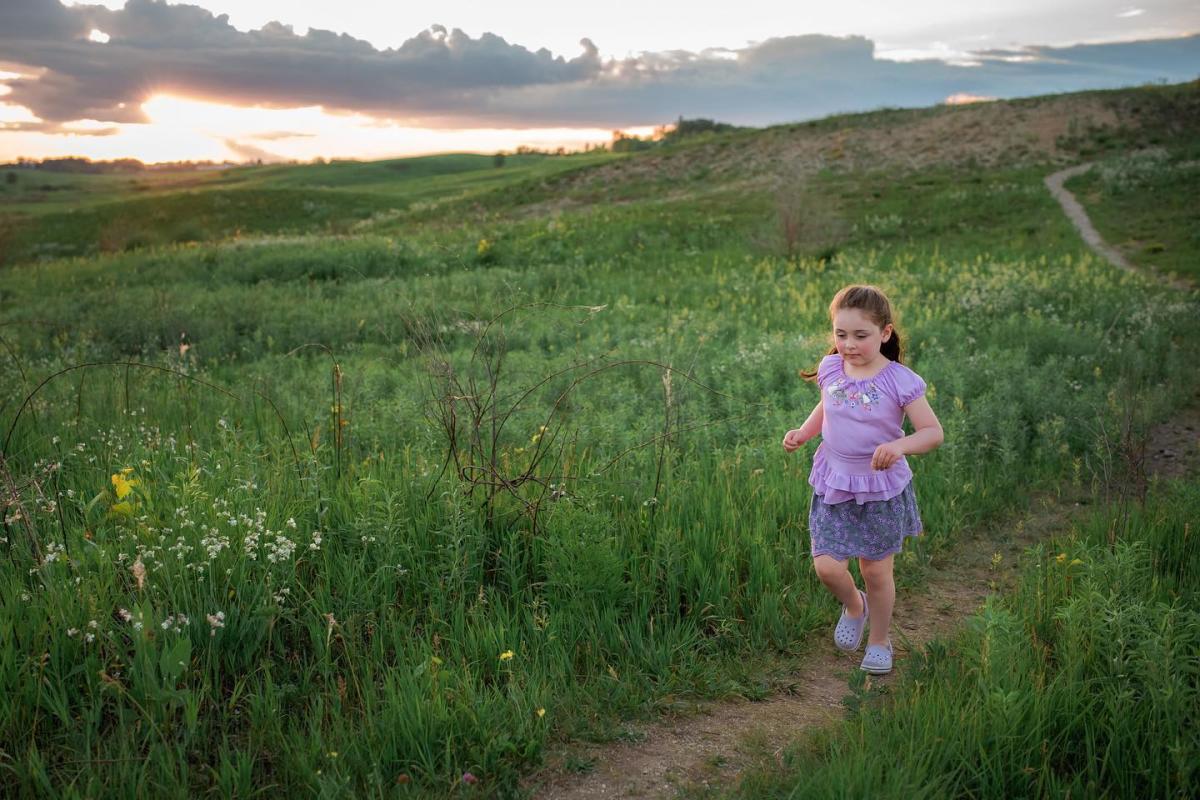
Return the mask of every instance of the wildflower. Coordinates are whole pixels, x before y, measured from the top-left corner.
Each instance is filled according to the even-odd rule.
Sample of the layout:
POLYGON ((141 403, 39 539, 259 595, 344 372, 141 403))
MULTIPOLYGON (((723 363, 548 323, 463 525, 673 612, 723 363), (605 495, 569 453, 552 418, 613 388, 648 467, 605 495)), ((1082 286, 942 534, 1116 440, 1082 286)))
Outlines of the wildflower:
POLYGON ((478 778, 468 771, 463 773, 462 778, 462 782, 469 784, 473 784, 477 782, 478 778))
POLYGON ((502 661, 512 660, 514 653, 512 650, 506 650, 500 654, 499 659, 502 661))
POLYGON ((80 630, 76 628, 69 628, 66 632, 68 637, 72 637, 77 636, 80 632, 80 630))
POLYGON ((544 707, 539 707, 536 711, 537 716, 540 718, 544 717, 545 713, 545 711, 544 707))
POLYGON ((119 608, 118 614, 122 619, 123 621, 128 622, 132 619, 132 615, 127 609, 123 608, 119 608))
POLYGON ((1056 562, 1060 564, 1064 563, 1067 557, 1065 553, 1060 553, 1056 558, 1056 562))
POLYGON ((215 636, 217 629, 224 627, 225 614, 221 611, 218 611, 214 614, 205 615, 210 626, 210 636, 215 636))
POLYGON ((143 588, 146 575, 146 571, 140 554, 130 568, 130 570, 134 577, 137 583, 137 587, 139 591, 143 588))
POLYGON ((132 468, 125 468, 119 473, 115 473, 111 475, 111 479, 117 499, 124 500, 139 482, 136 478, 131 478, 125 477, 132 472, 132 468))
POLYGON ((1084 563, 1083 561, 1077 558, 1074 558, 1069 564, 1069 566, 1073 566, 1080 565, 1084 563))

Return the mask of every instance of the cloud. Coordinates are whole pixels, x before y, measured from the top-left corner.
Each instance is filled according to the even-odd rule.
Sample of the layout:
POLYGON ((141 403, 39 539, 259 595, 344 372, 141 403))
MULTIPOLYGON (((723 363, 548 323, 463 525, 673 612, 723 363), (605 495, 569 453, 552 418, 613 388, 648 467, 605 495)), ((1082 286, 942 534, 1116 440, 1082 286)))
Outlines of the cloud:
POLYGON ((282 162, 286 160, 284 157, 253 145, 231 139, 224 139, 225 147, 241 159, 247 161, 259 160, 265 163, 282 162))
POLYGON ((250 134, 246 138, 265 141, 273 141, 294 138, 313 138, 315 134, 310 133, 287 131, 270 131, 266 132, 250 134))
POLYGON ((580 40, 581 53, 570 60, 542 48, 534 51, 487 32, 475 39, 460 30, 435 25, 396 47, 382 50, 354 37, 314 28, 302 36, 278 21, 244 33, 205 9, 153 0, 131 0, 120 10, 94 5, 65 7, 52 0, 4 0, 0 5, 0 62, 17 64, 18 77, 0 77, 11 90, 3 101, 28 108, 50 132, 73 120, 90 119, 109 124, 148 122, 140 104, 156 94, 276 108, 321 107, 331 112, 357 113, 416 127, 624 127, 651 124, 682 116, 706 116, 743 124, 765 124, 875 107, 935 104, 954 94, 1007 97, 1195 78, 1200 72, 1200 36, 1115 44, 981 51, 955 63, 934 59, 899 62, 879 58, 868 38, 813 35, 777 37, 741 49, 671 50, 603 61, 590 39, 580 40), (92 30, 104 31, 107 42, 89 40, 92 30))

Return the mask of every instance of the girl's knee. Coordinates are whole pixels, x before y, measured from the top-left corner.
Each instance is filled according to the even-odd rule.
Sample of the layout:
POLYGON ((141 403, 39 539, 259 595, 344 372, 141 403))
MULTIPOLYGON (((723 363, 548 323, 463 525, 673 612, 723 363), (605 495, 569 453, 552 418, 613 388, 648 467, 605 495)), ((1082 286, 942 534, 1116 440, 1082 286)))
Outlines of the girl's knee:
POLYGON ((831 556, 827 555, 820 555, 813 558, 814 571, 822 579, 835 578, 841 574, 848 571, 848 561, 839 561, 831 556))
POLYGON ((893 566, 893 556, 889 556, 879 560, 871 560, 863 558, 859 558, 859 567, 864 580, 869 581, 885 580, 892 578, 893 566))

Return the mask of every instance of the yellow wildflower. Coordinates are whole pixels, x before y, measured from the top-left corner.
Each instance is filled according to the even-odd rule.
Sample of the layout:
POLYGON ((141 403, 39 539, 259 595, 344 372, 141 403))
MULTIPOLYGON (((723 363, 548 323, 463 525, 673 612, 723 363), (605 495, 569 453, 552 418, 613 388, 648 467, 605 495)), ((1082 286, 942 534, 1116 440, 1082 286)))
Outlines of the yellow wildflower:
POLYGON ((1071 561, 1069 565, 1071 566, 1080 565, 1084 563, 1083 561, 1077 558, 1076 558, 1071 561))
POLYGON ((132 490, 132 488, 138 484, 138 479, 125 477, 132 472, 132 468, 125 468, 119 473, 115 473, 111 475, 111 479, 117 499, 122 501, 132 490))
POLYGON ((536 713, 539 718, 544 717, 545 713, 545 711, 544 707, 539 707, 536 711, 536 713))
POLYGON ((510 650, 506 650, 500 654, 499 659, 503 661, 511 660, 514 655, 514 651, 510 650))
POLYGON ((1061 564, 1065 562, 1067 557, 1065 553, 1060 553, 1056 558, 1057 563, 1061 564))

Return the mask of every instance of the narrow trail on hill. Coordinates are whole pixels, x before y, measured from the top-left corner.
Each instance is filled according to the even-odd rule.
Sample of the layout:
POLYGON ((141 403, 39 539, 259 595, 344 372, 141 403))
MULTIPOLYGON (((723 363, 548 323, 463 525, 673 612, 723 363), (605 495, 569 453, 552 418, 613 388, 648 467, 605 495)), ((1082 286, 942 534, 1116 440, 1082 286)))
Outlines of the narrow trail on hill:
MULTIPOLYGON (((633 735, 618 743, 568 742, 549 749, 546 766, 523 782, 535 800, 606 800, 610 798, 668 798, 687 787, 732 783, 745 768, 765 758, 780 758, 783 748, 807 732, 847 717, 843 699, 850 694, 848 679, 859 667, 863 652, 843 653, 832 644, 831 632, 835 619, 830 617, 828 630, 821 630, 784 678, 774 681, 774 692, 762 701, 735 700, 698 703, 687 715, 661 718, 632 729, 633 735)), ((1064 529, 1087 501, 1085 494, 1033 497, 1028 507, 987 530, 969 532, 948 551, 935 555, 923 585, 898 590, 891 632, 896 666, 888 676, 867 676, 867 687, 892 685, 905 667, 907 657, 933 639, 950 634, 981 606, 988 595, 1012 588, 1022 568, 1021 556, 1027 547, 1064 529)), ((1147 474, 1171 478, 1200 472, 1200 394, 1181 406, 1186 409, 1150 432, 1146 455, 1147 474)), ((1068 179, 1093 167, 1088 163, 1051 174, 1044 181, 1090 248, 1119 268, 1155 278, 1181 290, 1192 285, 1136 268, 1099 237, 1082 207, 1062 185, 1068 179)))
POLYGON ((1117 249, 1103 241, 1084 209, 1071 192, 1064 187, 1065 182, 1071 178, 1089 172, 1095 165, 1091 163, 1085 163, 1059 171, 1047 176, 1044 181, 1051 194, 1059 203, 1090 249, 1117 267, 1126 271, 1151 278, 1181 290, 1186 290, 1192 288, 1189 283, 1181 279, 1174 279, 1149 270, 1139 268, 1129 262, 1117 249))

